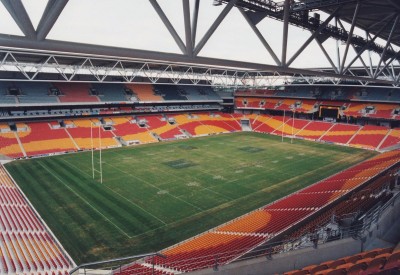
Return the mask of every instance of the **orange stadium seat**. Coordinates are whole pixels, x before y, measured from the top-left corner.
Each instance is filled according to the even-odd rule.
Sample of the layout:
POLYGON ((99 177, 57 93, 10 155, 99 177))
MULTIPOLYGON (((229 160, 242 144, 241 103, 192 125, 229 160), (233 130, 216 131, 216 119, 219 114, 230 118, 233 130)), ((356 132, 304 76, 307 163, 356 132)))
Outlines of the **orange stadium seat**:
POLYGON ((24 156, 24 155, 16 137, 16 133, 12 132, 8 132, 4 133, 0 132, 0 154, 13 158, 19 158, 24 156))
POLYGON ((133 141, 141 143, 151 143, 157 141, 150 133, 147 128, 141 127, 137 124, 132 122, 133 118, 131 117, 120 117, 118 118, 112 118, 115 124, 113 125, 114 129, 113 131, 115 135, 123 138, 127 142, 131 142, 133 141))
POLYGON ((359 147, 361 147, 371 149, 376 149, 386 136, 388 134, 389 130, 388 128, 380 126, 372 126, 366 125, 359 131, 357 133, 354 137, 349 143, 354 146, 359 147))
POLYGON ((19 138, 25 151, 28 156, 47 154, 58 152, 75 151, 77 150, 67 132, 63 128, 55 129, 50 128, 49 123, 37 122, 32 122, 27 124, 27 132, 18 132, 19 138))
POLYGON ((164 101, 163 97, 155 94, 154 92, 153 85, 149 84, 125 84, 125 86, 133 91, 138 97, 140 101, 164 101))
POLYGON ((337 143, 342 144, 347 144, 349 141, 357 132, 360 128, 361 127, 357 125, 343 124, 334 124, 329 130, 326 134, 321 137, 321 140, 329 142, 337 143))
POLYGON ((93 148, 100 148, 100 142, 102 148, 115 147, 119 145, 117 141, 115 140, 114 135, 111 131, 105 131, 100 125, 98 127, 99 121, 94 119, 76 119, 72 121, 72 122, 75 127, 71 128, 66 128, 67 131, 81 150, 87 150, 92 148, 92 142, 93 144, 93 148), (101 137, 101 140, 98 138, 101 137))
POLYGON ((399 143, 400 145, 400 128, 395 128, 390 130, 379 149, 383 149, 398 145, 399 143))
POLYGON ((71 82, 65 83, 61 82, 57 82, 52 84, 59 89, 62 94, 59 97, 60 102, 98 102, 100 101, 97 96, 92 95, 91 96, 89 92, 90 90, 90 84, 82 83, 75 83, 71 82))
POLYGON ((1 241, 0 250, 0 272, 3 274, 9 273, 24 274, 36 273, 34 274, 44 274, 48 271, 59 272, 69 269, 73 266, 70 261, 42 223, 25 198, 5 171, 4 167, 0 165, 0 198, 1 202, 0 209, 0 224, 1 230, 0 237, 1 241))
POLYGON ((297 137, 301 137, 303 138, 316 140, 320 138, 328 130, 332 127, 332 124, 330 123, 315 121, 310 122, 312 123, 307 124, 307 126, 297 133, 296 134, 297 137))

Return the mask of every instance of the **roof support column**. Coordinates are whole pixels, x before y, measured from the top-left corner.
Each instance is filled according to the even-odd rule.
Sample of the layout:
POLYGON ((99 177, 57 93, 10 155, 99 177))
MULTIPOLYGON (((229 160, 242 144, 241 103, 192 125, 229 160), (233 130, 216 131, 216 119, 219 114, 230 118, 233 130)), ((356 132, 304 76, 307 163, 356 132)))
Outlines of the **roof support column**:
POLYGON ((31 21, 27 12, 21 0, 1 0, 1 1, 18 26, 22 32, 25 36, 31 39, 35 39, 36 37, 36 32, 31 21))
POLYGON ((191 30, 190 13, 190 5, 189 0, 182 0, 183 9, 184 17, 185 32, 186 44, 186 54, 190 56, 194 55, 193 54, 193 47, 191 30))
POLYGON ((197 29, 198 18, 199 10, 200 0, 196 0, 193 12, 192 25, 191 24, 192 30, 191 29, 192 41, 192 45, 193 43, 192 49, 195 45, 195 44, 197 29))
POLYGON ((283 30, 282 47, 281 66, 284 67, 288 67, 287 63, 286 65, 287 54, 288 34, 289 23, 290 11, 290 0, 285 0, 284 5, 283 25, 283 30))

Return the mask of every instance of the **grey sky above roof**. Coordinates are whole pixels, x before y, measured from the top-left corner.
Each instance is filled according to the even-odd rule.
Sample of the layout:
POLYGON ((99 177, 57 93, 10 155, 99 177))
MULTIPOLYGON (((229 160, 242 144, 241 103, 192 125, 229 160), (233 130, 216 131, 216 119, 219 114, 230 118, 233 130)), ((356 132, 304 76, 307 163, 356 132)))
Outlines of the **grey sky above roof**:
MULTIPOLYGON (((181 53, 178 47, 148 0, 70 0, 47 37, 48 39, 141 49, 164 52, 181 53)), ((273 60, 238 10, 234 7, 212 36, 199 55, 203 56, 269 64, 274 64, 273 60)), ((282 48, 282 32, 283 26, 281 22, 266 18, 257 25, 261 32, 276 54, 280 56, 282 48)), ((309 46, 293 63, 292 67, 302 68, 315 67, 327 67, 331 66, 314 40, 309 46)), ((185 37, 183 19, 182 0, 157 0, 183 41, 185 37)), ((212 0, 201 0, 197 36, 197 43, 205 33, 224 7, 224 6, 212 6, 212 0)), ((310 32, 290 25, 289 34, 288 55, 291 56, 296 52, 300 45, 308 39, 310 32)), ((22 0, 35 29, 38 24, 48 0, 22 0)), ((3 5, 0 5, 0 33, 18 35, 23 35, 3 5)), ((336 40, 329 39, 322 44, 332 59, 336 60, 336 40)), ((349 61, 355 56, 354 50, 350 48, 349 61)), ((373 53, 372 58, 373 62, 378 62, 379 56, 373 53)), ((355 33, 364 36, 364 32, 356 28, 355 33)), ((368 60, 368 53, 363 53, 363 59, 368 60)), ((361 66, 361 62, 357 61, 353 66, 361 66)), ((321 19, 327 18, 326 14, 321 13, 321 19)), ((384 46, 384 41, 378 39, 377 42, 384 46)), ((191 9, 194 5, 194 0, 190 0, 191 9)), ((344 46, 339 43, 339 47, 343 50, 344 46)), ((343 23, 348 28, 349 24, 343 23)))

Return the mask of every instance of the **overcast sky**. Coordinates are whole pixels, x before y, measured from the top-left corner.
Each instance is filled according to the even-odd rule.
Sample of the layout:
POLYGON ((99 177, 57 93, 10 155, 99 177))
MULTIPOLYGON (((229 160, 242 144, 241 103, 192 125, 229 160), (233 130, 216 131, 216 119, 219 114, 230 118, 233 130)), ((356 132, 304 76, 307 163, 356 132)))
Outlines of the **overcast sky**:
MULTIPOLYGON (((123 47, 165 52, 180 53, 179 49, 148 0, 70 0, 47 38, 52 39, 123 47)), ((237 60, 268 64, 275 64, 273 60, 237 9, 234 7, 210 39, 199 55, 203 56, 237 60)), ((282 49, 282 23, 271 19, 266 18, 257 26, 280 59, 282 49)), ((304 51, 292 65, 294 67, 331 67, 316 42, 313 43, 304 51)), ((212 6, 212 0, 202 0, 200 6, 199 21, 196 41, 198 42, 225 6, 212 6)), ((185 41, 183 20, 182 0, 157 0, 184 42, 185 41)), ((308 31, 290 26, 289 33, 288 59, 294 54, 298 48, 310 35, 308 31)), ((22 0, 34 26, 36 28, 48 0, 22 0)), ((0 33, 23 35, 2 4, 0 4, 0 33)), ((336 63, 336 40, 329 39, 323 44, 336 63)), ((347 60, 350 61, 355 52, 350 48, 350 55, 347 60)), ((368 64, 368 56, 365 52, 363 56, 368 64)), ((342 54, 345 46, 340 43, 339 42, 342 54)), ((374 63, 378 59, 377 55, 373 54, 374 63)), ((358 34, 363 35, 362 30, 355 30, 358 34)), ((190 0, 191 7, 194 7, 194 0, 190 0)), ((354 65, 362 65, 359 61, 354 65)), ((321 19, 327 16, 322 14, 321 19)), ((384 46, 383 41, 378 42, 384 46)))

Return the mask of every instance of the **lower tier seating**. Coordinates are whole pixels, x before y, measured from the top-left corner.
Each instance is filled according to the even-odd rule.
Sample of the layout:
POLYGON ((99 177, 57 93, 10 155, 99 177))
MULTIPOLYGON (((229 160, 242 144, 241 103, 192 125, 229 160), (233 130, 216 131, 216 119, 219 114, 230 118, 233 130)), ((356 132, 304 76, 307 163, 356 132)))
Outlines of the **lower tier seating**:
POLYGON ((268 134, 335 143, 374 150, 386 150, 400 145, 400 128, 390 129, 383 126, 365 126, 298 119, 290 116, 273 116, 261 114, 229 114, 220 112, 206 113, 199 113, 129 116, 107 118, 103 117, 101 121, 95 118, 89 119, 82 119, 64 120, 61 128, 59 121, 18 123, 16 125, 17 131, 12 131, 9 125, 0 123, 0 154, 13 158, 29 157, 60 152, 91 149, 93 140, 93 148, 100 147, 99 135, 100 126, 101 144, 102 148, 115 147, 124 145, 148 143, 188 137, 242 131, 242 120, 250 122, 248 126, 244 125, 245 129, 268 134), (103 126, 108 126, 106 131, 103 126))
POLYGON ((284 273, 284 275, 307 274, 398 274, 400 267, 400 251, 393 251, 393 248, 379 248, 372 250, 366 251, 353 255, 334 260, 329 261, 318 264, 305 267, 300 270, 291 271, 284 273))
POLYGON ((51 234, 33 209, 8 175, 3 166, 0 166, 0 274, 61 274, 66 275, 74 265, 72 261, 59 244, 51 234))
MULTIPOLYGON (((320 221, 332 213, 327 206, 333 201, 339 199, 359 186, 364 185, 365 189, 354 194, 347 200, 342 200, 335 210, 339 214, 351 211, 348 202, 353 205, 364 206, 370 203, 366 191, 370 194, 381 187, 383 182, 375 182, 368 185, 368 181, 387 169, 400 162, 400 151, 391 151, 374 157, 300 191, 247 214, 234 220, 188 240, 166 249, 160 251, 166 258, 155 257, 155 269, 165 269, 179 273, 192 271, 228 263, 268 240, 277 234, 283 234, 285 230, 302 221, 323 207, 328 209, 329 214, 317 220, 320 221), (356 199, 362 197, 362 201, 356 199), (325 192, 321 190, 330 190, 325 192)), ((153 263, 153 258, 148 258, 143 261, 148 264, 153 263)), ((137 266, 141 262, 137 262, 125 267, 137 266)))

